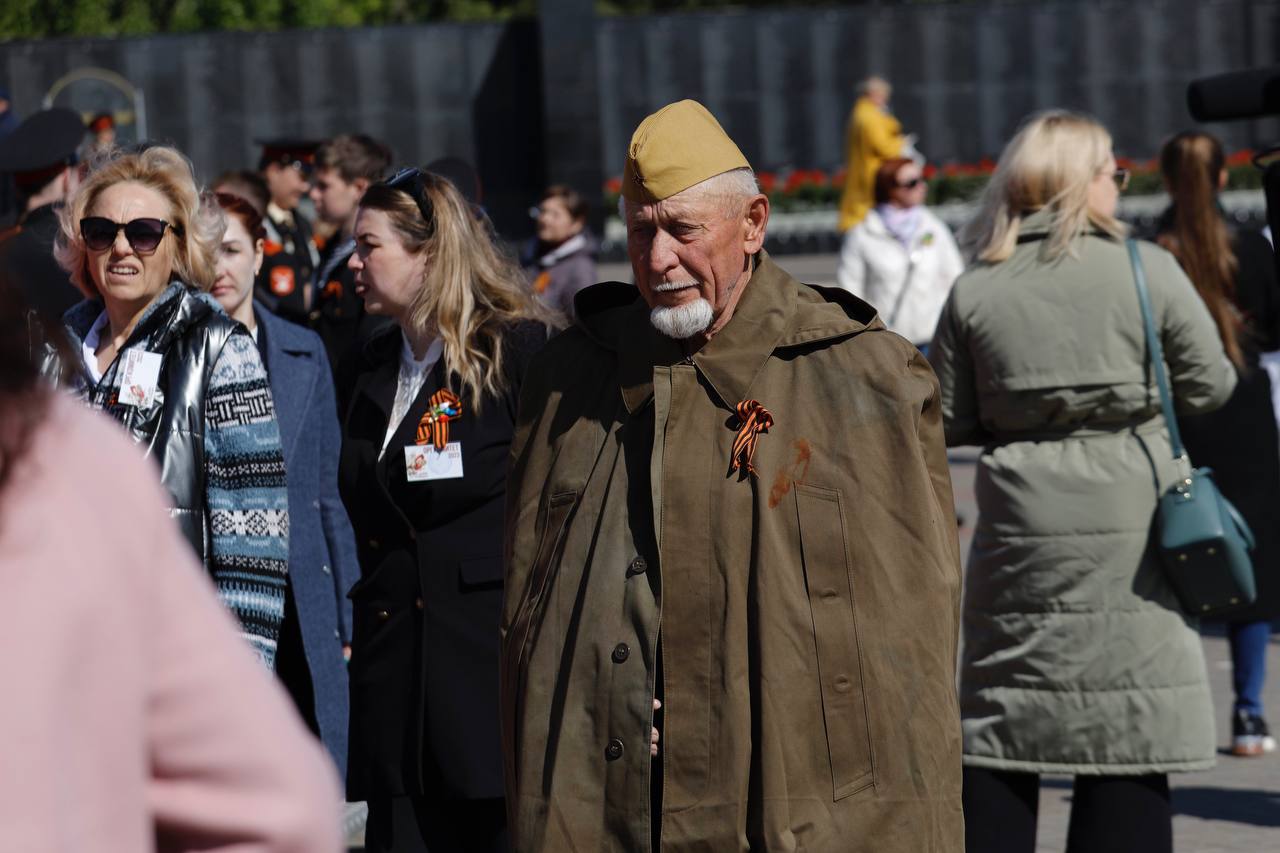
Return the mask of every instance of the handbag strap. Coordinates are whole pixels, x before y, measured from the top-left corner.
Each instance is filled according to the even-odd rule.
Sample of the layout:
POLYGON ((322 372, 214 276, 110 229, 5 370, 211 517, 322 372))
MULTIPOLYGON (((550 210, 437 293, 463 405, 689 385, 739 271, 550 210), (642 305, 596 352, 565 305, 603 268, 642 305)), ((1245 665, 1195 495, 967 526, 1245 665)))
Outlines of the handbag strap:
POLYGON ((1182 459, 1186 456, 1175 414, 1160 340, 1155 328, 1144 266, 1140 258, 1137 242, 1131 238, 1126 241, 1143 320, 1147 345, 1160 397, 1163 414, 1169 432, 1174 460, 1182 459))

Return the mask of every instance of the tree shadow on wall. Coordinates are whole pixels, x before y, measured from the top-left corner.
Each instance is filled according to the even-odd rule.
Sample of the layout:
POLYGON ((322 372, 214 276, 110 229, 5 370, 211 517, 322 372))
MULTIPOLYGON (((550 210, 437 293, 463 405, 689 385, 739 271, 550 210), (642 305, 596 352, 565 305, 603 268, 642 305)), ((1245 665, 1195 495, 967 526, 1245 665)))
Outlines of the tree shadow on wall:
POLYGON ((508 238, 522 238, 532 233, 533 225, 527 210, 539 200, 544 180, 544 151, 541 82, 537 23, 533 20, 512 20, 504 25, 491 63, 472 105, 476 165, 483 187, 484 205, 499 233, 508 238))

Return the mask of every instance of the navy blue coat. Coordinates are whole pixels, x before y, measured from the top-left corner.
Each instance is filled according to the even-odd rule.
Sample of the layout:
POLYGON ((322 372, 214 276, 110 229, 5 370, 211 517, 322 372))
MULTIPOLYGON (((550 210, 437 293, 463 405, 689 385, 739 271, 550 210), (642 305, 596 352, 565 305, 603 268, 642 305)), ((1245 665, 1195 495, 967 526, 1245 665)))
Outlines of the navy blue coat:
POLYGON ((353 530, 336 485, 341 442, 333 382, 324 346, 318 334, 282 319, 255 302, 255 317, 265 338, 265 362, 279 426, 285 462, 290 513, 289 576, 300 625, 304 651, 314 691, 315 713, 322 741, 344 776, 346 766, 349 708, 348 679, 341 646, 351 643, 351 604, 345 595, 360 575, 353 530))

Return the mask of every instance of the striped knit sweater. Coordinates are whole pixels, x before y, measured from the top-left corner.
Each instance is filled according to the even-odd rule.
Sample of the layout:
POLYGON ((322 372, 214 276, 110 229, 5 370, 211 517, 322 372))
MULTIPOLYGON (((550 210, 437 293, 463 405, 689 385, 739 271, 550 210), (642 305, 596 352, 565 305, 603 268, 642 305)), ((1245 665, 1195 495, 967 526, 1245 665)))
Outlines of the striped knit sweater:
MULTIPOLYGON (((282 446, 266 374, 254 341, 242 326, 229 340, 212 367, 205 403, 206 502, 212 534, 210 570, 221 599, 240 621, 244 635, 268 668, 273 668, 284 608, 288 561, 288 506, 282 446)), ((119 356, 97 383, 80 371, 75 388, 92 408, 101 409, 122 422, 129 408, 115 401, 119 387, 119 356)), ((90 300, 70 310, 63 322, 77 350, 103 309, 100 300, 90 300)), ((184 286, 175 282, 144 313, 122 351, 136 345, 145 345, 149 329, 148 318, 169 301, 180 297, 184 286)))

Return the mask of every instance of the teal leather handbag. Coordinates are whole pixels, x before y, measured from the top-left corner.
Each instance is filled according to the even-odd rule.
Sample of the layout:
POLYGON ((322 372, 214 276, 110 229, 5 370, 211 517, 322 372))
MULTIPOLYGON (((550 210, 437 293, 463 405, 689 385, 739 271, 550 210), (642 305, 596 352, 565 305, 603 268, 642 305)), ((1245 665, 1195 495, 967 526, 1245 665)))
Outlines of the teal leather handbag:
POLYGON ((1209 468, 1193 469, 1183 446, 1174 411, 1160 340, 1155 328, 1146 279, 1136 242, 1128 239, 1127 244, 1144 323, 1147 345, 1161 400, 1163 414, 1168 427, 1174 457, 1189 473, 1159 498, 1156 516, 1156 543, 1168 579, 1187 615, 1214 616, 1255 602, 1256 585, 1250 552, 1256 546, 1252 531, 1234 506, 1219 492, 1209 468))

